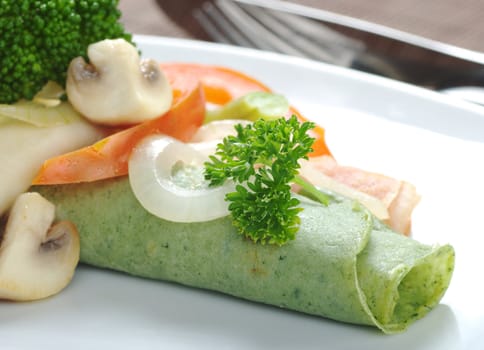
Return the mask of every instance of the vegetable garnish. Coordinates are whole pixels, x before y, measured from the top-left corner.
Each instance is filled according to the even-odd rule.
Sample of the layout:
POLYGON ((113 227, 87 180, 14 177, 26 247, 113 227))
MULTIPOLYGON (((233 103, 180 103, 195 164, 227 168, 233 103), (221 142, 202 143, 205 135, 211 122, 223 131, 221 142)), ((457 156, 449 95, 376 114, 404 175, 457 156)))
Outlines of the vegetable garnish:
POLYGON ((265 119, 267 120, 276 119, 283 115, 286 115, 289 110, 289 104, 286 98, 281 95, 263 91, 255 91, 246 94, 232 101, 217 109, 207 110, 205 120, 204 122, 207 123, 215 120, 232 119, 240 119, 254 121, 260 119, 265 119))
POLYGON ((173 90, 173 100, 171 108, 168 112, 157 118, 120 131, 109 136, 94 144, 66 154, 50 159, 46 161, 33 181, 34 184, 40 184, 44 185, 68 183, 88 182, 120 176, 128 174, 128 160, 132 150, 139 141, 149 135, 162 133, 176 138, 183 141, 189 141, 202 123, 205 109, 205 101, 201 87, 197 79, 186 76, 175 76, 170 72, 166 72, 173 90))
POLYGON ((307 159, 315 138, 308 136, 308 131, 316 125, 311 122, 298 122, 296 115, 288 119, 282 118, 268 121, 261 119, 252 124, 244 126, 235 125, 237 136, 227 136, 217 147, 215 155, 210 156, 210 161, 205 163, 206 179, 210 181, 210 186, 219 186, 229 179, 236 183, 236 191, 227 193, 226 197, 233 220, 240 233, 256 242, 282 245, 289 241, 294 239, 299 228, 300 220, 298 214, 302 209, 298 207, 300 201, 291 195, 291 183, 298 184, 323 204, 327 204, 328 197, 298 175, 299 159, 307 159))
MULTIPOLYGON (((232 101, 245 95, 256 91, 271 92, 270 88, 260 81, 241 72, 230 68, 213 65, 208 65, 192 63, 161 63, 161 67, 165 73, 171 73, 178 76, 185 76, 199 79, 202 85, 207 102, 217 105, 224 105, 232 101)), ((313 151, 308 155, 312 157, 323 155, 332 155, 325 141, 325 129, 317 125, 309 132, 315 139, 314 143, 312 147, 313 151)), ((309 120, 291 105, 287 118, 294 114, 302 123, 309 120)))
MULTIPOLYGON (((163 133, 174 137, 182 141, 189 141, 202 123, 206 111, 205 103, 224 103, 240 97, 252 91, 270 91, 263 84, 252 78, 232 69, 200 64, 162 63, 160 65, 167 76, 173 89, 173 101, 171 110, 163 116, 127 129, 112 135, 95 144, 67 154, 47 160, 32 183, 45 185, 86 182, 126 175, 128 171, 128 159, 132 149, 142 138, 155 133, 163 133)), ((309 157, 331 154, 325 142, 325 133, 323 127, 316 126, 308 132, 315 138, 309 157)), ((295 114, 300 122, 304 122, 308 120, 292 107, 289 112, 295 114)))
POLYGON ((21 99, 29 100, 50 80, 55 81, 64 86, 67 68, 71 60, 77 56, 84 56, 88 45, 107 38, 123 38, 131 42, 131 35, 125 31, 120 21, 121 14, 117 7, 119 0, 105 1, 95 1, 91 0, 79 1, 62 0, 48 1, 40 1, 23 0, 19 1, 2 1, 0 7, 0 71, 2 75, 0 82, 0 103, 14 103, 21 99))
POLYGON ((160 218, 174 222, 184 223, 203 222, 229 215, 227 203, 224 199, 226 193, 234 190, 233 184, 227 182, 224 186, 210 187, 204 177, 204 170, 203 163, 208 160, 207 156, 197 150, 198 146, 205 147, 205 143, 183 143, 171 137, 162 135, 153 135, 144 139, 135 147, 129 160, 129 180, 133 193, 141 205, 150 213, 160 218))
POLYGON ((223 105, 250 92, 257 91, 263 91, 270 92, 270 89, 263 83, 241 72, 225 67, 192 63, 183 63, 178 62, 174 63, 160 63, 164 72, 170 72, 178 76, 186 76, 195 77, 200 80, 203 87, 205 96, 208 102, 219 105, 223 105))

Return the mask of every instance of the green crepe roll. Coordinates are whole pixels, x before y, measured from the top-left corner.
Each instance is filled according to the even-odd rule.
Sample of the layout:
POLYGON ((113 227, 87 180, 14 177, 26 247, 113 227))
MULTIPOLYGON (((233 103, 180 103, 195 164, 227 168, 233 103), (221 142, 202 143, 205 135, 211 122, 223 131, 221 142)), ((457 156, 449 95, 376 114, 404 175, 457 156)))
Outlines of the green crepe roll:
POLYGON ((454 266, 454 249, 450 246, 428 246, 389 230, 358 204, 352 201, 340 201, 324 206, 309 200, 302 200, 301 225, 296 239, 281 247, 254 243, 239 235, 228 217, 201 223, 174 223, 153 216, 140 205, 132 193, 127 177, 91 183, 33 187, 33 191, 39 192, 57 206, 58 220, 70 220, 76 224, 81 238, 81 261, 95 266, 122 271, 133 275, 175 282, 190 286, 218 291, 242 298, 350 323, 376 326, 387 334, 405 330, 409 324, 422 317, 439 303, 449 284, 454 266))

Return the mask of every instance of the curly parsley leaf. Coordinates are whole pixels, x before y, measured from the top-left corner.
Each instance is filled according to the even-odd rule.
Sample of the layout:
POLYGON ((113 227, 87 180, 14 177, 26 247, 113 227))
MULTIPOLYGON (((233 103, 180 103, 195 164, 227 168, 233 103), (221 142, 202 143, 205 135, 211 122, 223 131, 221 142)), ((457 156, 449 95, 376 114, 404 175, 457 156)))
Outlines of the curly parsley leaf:
POLYGON ((215 155, 210 157, 210 161, 205 163, 205 176, 212 186, 221 185, 229 178, 237 184, 235 192, 228 193, 226 197, 235 225, 242 234, 256 242, 281 245, 295 238, 300 222, 299 213, 302 209, 298 207, 300 203, 298 199, 291 195, 291 183, 296 183, 312 193, 322 202, 326 202, 327 198, 310 184, 298 176, 299 160, 308 158, 307 154, 312 151, 313 138, 309 136, 308 131, 316 125, 311 122, 300 123, 294 115, 290 119, 281 118, 267 121, 261 119, 247 126, 235 125, 237 135, 226 137, 217 147, 215 155))

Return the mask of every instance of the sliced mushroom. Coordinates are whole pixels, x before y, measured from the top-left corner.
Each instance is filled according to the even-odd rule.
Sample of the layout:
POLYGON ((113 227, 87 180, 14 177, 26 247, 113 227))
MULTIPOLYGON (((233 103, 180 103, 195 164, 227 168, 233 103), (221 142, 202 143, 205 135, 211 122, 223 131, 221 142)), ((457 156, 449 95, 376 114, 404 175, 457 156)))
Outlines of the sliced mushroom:
POLYGON ((172 100, 172 89, 166 77, 155 60, 141 60, 135 47, 123 39, 115 39, 113 40, 105 40, 89 45, 87 53, 91 63, 86 63, 82 57, 75 58, 70 64, 67 78, 66 89, 69 100, 74 107, 87 118, 97 123, 113 125, 137 123, 160 116, 170 108, 172 100))
POLYGON ((79 260, 80 248, 79 236, 76 229, 72 223, 65 221, 52 225, 55 215, 55 206, 37 193, 24 193, 17 198, 10 212, 0 246, 0 299, 24 301, 42 299, 58 293, 70 283, 79 260))

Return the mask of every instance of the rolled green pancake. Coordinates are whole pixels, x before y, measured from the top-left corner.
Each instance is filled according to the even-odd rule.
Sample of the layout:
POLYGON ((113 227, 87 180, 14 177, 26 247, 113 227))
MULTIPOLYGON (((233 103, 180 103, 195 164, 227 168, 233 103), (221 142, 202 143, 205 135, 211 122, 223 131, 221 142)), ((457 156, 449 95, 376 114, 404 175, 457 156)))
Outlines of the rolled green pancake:
POLYGON ((302 200, 301 225, 295 240, 281 247, 254 243, 237 234, 229 217, 202 223, 183 224, 166 221, 152 215, 142 208, 132 193, 127 177, 83 184, 38 187, 32 188, 57 205, 58 220, 69 220, 75 223, 81 236, 81 261, 95 266, 117 270, 143 277, 177 282, 185 285, 218 291, 246 299, 351 323, 376 326, 386 333, 403 331, 409 324, 423 316, 439 302, 450 282, 454 264, 454 252, 452 246, 431 247, 390 231, 357 203, 350 201, 335 202, 326 206, 307 200, 302 200))

